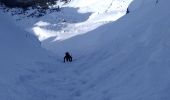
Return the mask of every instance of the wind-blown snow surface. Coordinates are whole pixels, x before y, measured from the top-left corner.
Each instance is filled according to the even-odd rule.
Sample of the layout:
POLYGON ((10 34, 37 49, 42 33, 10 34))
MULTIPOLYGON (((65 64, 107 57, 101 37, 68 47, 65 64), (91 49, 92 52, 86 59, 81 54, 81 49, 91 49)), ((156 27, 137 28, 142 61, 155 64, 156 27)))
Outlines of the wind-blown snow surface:
MULTIPOLYGON (((1 84, 3 85, 0 97, 7 97, 3 100, 58 100, 107 100, 170 100, 170 78, 169 80, 170 72, 170 41, 169 37, 170 29, 169 31, 170 21, 170 12, 168 11, 170 2, 161 0, 156 5, 155 1, 150 0, 147 4, 142 4, 131 12, 115 22, 107 24, 85 34, 77 36, 61 41, 57 44, 58 48, 58 51, 63 50, 62 46, 66 46, 72 51, 82 51, 76 54, 80 57, 78 58, 73 54, 74 61, 71 63, 62 64, 60 60, 56 59, 56 62, 51 62, 51 63, 43 61, 37 62, 37 66, 33 67, 29 64, 26 63, 24 69, 17 70, 9 68, 12 71, 4 71, 7 72, 19 72, 24 73, 18 79, 11 76, 4 79, 2 76, 6 77, 8 75, 1 75, 1 84), (10 81, 7 80, 13 80, 17 79, 17 85, 10 81), (14 94, 8 98, 7 94, 14 94)), ((39 23, 42 25, 48 25, 48 23, 39 23)), ((139 2, 137 0, 132 3, 139 2)), ((15 73, 14 75, 21 75, 15 73)))
POLYGON ((33 36, 17 27, 15 25, 12 21, 11 18, 1 12, 0 13, 0 17, 1 21, 0 26, 0 96, 1 100, 43 100, 41 96, 44 96, 43 92, 41 92, 41 86, 35 86, 33 82, 35 80, 40 79, 44 79, 45 78, 41 75, 43 72, 44 67, 41 64, 42 62, 47 64, 49 66, 53 64, 54 60, 52 60, 52 56, 49 55, 52 55, 45 50, 41 48, 40 43, 36 38, 37 37, 33 36))

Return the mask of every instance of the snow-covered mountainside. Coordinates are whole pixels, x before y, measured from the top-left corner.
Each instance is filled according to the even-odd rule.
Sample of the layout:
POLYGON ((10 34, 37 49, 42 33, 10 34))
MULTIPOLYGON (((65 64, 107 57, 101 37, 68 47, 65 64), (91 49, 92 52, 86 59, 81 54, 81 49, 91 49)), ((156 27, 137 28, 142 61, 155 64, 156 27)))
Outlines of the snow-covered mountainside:
MULTIPOLYGON (((30 35, 10 22, 6 15, 0 15, 2 22, 0 25, 0 46, 2 52, 0 58, 2 62, 0 62, 0 97, 4 100, 87 100, 85 99, 92 100, 170 100, 170 66, 170 32, 169 28, 170 24, 170 12, 168 11, 170 8, 170 1, 160 0, 149 0, 145 1, 141 0, 135 0, 128 6, 130 13, 129 13, 120 18, 119 13, 121 16, 126 13, 127 6, 123 6, 122 9, 117 9, 115 14, 113 9, 103 10, 99 10, 100 7, 108 8, 108 2, 106 3, 101 0, 91 0, 88 4, 83 0, 74 0, 69 4, 64 6, 60 12, 46 13, 48 14, 40 18, 24 18, 24 14, 22 19, 17 22, 19 26, 23 25, 22 28, 27 30, 28 32, 36 34, 41 42, 43 47, 54 52, 54 57, 50 53, 41 48, 39 43, 34 36, 30 35), (65 51, 71 51, 73 58, 73 62, 69 63, 63 63, 63 55, 65 51), (88 5, 94 5, 89 7, 88 5)), ((121 1, 118 3, 128 5, 131 1, 126 2, 122 0, 110 0, 110 2, 121 1)), ((19 16, 13 16, 16 18, 22 18, 19 16)))
MULTIPOLYGON (((30 18, 24 17, 30 14, 30 12, 34 12, 34 10, 30 10, 24 15, 19 16, 17 15, 13 17, 15 18, 21 20, 16 23, 23 27, 28 31, 38 36, 40 41, 42 42, 42 46, 47 49, 55 53, 59 56, 62 56, 65 51, 72 51, 76 57, 83 56, 81 51, 86 49, 90 52, 91 52, 95 44, 94 44, 98 36, 93 37, 95 36, 89 37, 93 40, 88 42, 83 42, 81 43, 76 41, 71 42, 71 44, 66 43, 62 40, 69 40, 74 38, 75 37, 80 36, 89 32, 103 25, 116 20, 125 14, 128 6, 131 2, 133 0, 108 0, 107 2, 103 1, 93 0, 87 2, 84 0, 73 0, 68 4, 62 5, 61 3, 57 3, 59 4, 61 8, 59 12, 52 12, 51 14, 51 10, 47 10, 46 13, 48 13, 44 16, 40 18, 30 18), (75 43, 80 43, 80 45, 73 48, 69 46, 72 45, 72 42, 75 46, 75 43)), ((82 42, 83 39, 80 38, 82 42)), ((58 7, 57 4, 56 7, 58 7)))
POLYGON ((31 83, 26 82, 29 80, 37 79, 39 76, 41 72, 37 73, 37 75, 35 74, 36 70, 44 67, 41 64, 42 62, 50 65, 53 62, 51 54, 45 50, 41 48, 40 43, 36 37, 21 29, 14 24, 10 17, 0 11, 0 21, 1 19, 0 28, 0 98, 3 100, 34 100, 35 97, 31 98, 33 94, 32 95, 31 91, 35 90, 35 93, 38 87, 34 87, 33 85, 29 86, 31 83))

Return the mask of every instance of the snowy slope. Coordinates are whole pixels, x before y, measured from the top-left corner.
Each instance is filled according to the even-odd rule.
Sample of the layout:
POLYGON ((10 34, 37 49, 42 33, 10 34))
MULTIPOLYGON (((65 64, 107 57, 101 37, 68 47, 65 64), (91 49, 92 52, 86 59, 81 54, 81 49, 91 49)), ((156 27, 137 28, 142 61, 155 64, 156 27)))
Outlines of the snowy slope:
POLYGON ((83 54, 86 55, 84 51, 88 50, 88 52, 94 51, 93 50, 96 44, 96 40, 98 36, 90 34, 85 37, 77 39, 77 37, 80 37, 85 34, 105 24, 116 20, 125 14, 128 6, 132 0, 125 0, 127 1, 121 0, 110 0, 106 2, 102 0, 99 2, 98 0, 94 0, 86 2, 84 1, 86 0, 72 0, 68 5, 64 5, 64 8, 62 8, 61 12, 57 13, 53 13, 41 18, 39 22, 37 22, 33 28, 33 33, 37 35, 42 43, 42 46, 51 51, 55 53, 59 56, 63 56, 61 55, 66 51, 70 51, 77 57, 83 56, 83 54), (59 20, 64 20, 67 22, 63 22, 59 20), (71 44, 75 45, 73 49, 71 44), (42 25, 46 23, 48 23, 46 25, 42 25), (76 42, 78 41, 83 41, 81 42, 76 42), (76 40, 74 38, 75 36, 76 40))
POLYGON ((0 38, 1 52, 4 57, 9 57, 6 59, 11 59, 11 60, 18 56, 19 60, 16 58, 17 59, 14 59, 20 61, 21 59, 20 57, 28 56, 25 58, 33 56, 35 54, 40 52, 41 53, 46 50, 41 49, 40 43, 35 36, 34 36, 20 28, 15 25, 13 20, 8 16, 6 14, 2 14, 2 11, 0 16, 1 18, 0 30, 1 30, 0 38), (12 56, 9 56, 10 54, 12 56), (9 55, 7 55, 8 53, 9 55))
MULTIPOLYGON (((1 21, 0 26, 0 98, 3 100, 35 100, 35 95, 30 92, 32 91, 37 92, 41 90, 37 90, 38 86, 34 87, 32 82, 29 81, 39 78, 38 77, 38 75, 41 75, 40 72, 35 74, 35 69, 39 68, 38 69, 42 68, 42 67, 39 63, 43 62, 49 64, 47 63, 51 64, 53 61, 51 57, 48 56, 52 55, 45 50, 41 48, 40 43, 36 38, 35 36, 31 35, 18 27, 14 24, 10 17, 0 12, 0 17, 1 21)), ((40 98, 43 94, 38 93, 40 94, 36 98, 40 98)))
MULTIPOLYGON (((95 48, 95 52, 90 55, 87 54, 88 57, 80 58, 78 62, 80 62, 76 68, 72 69, 74 73, 71 75, 78 74, 74 76, 70 76, 72 80, 77 80, 76 84, 78 88, 74 90, 72 97, 73 97, 73 100, 86 100, 87 98, 90 100, 154 100, 169 100, 170 98, 169 94, 170 82, 169 78, 170 72, 170 61, 169 63, 170 55, 170 48, 169 43, 170 41, 169 36, 170 31, 168 27, 170 26, 170 20, 169 18, 170 14, 168 11, 170 2, 166 1, 160 1, 156 4, 154 0, 153 2, 148 2, 147 6, 145 5, 141 6, 142 9, 140 9, 127 15, 120 19, 116 22, 109 24, 107 24, 91 32, 87 33, 88 35, 81 36, 73 39, 75 42, 69 42, 69 39, 67 43, 75 43, 71 45, 81 46, 78 41, 85 43, 89 41, 96 44, 91 47, 95 48), (92 36, 94 37, 98 36, 98 38, 93 41, 92 36)), ((87 50, 82 50, 83 54, 88 52, 88 47, 87 50)))
POLYGON ((105 1, 99 0, 101 1, 97 0, 92 0, 88 1, 84 0, 72 0, 72 2, 68 5, 72 7, 76 7, 80 8, 80 11, 84 11, 87 12, 87 11, 92 12, 104 13, 105 12, 113 12, 117 10, 118 11, 122 11, 126 10, 127 6, 128 8, 129 3, 133 1, 134 0, 107 0, 107 2, 105 1))
POLYGON ((67 72, 69 73, 73 72, 70 77, 74 84, 78 87, 71 92, 73 92, 72 99, 75 100, 87 100, 85 99, 94 100, 94 99, 101 100, 169 100, 170 98, 169 93, 170 81, 168 77, 170 72, 170 65, 169 61, 170 57, 169 36, 169 26, 170 21, 169 17, 170 13, 166 10, 169 9, 169 2, 165 1, 160 1, 156 5, 156 1, 151 1, 144 5, 142 4, 140 5, 140 9, 125 16, 117 21, 113 23, 107 24, 93 31, 89 32, 84 35, 78 36, 68 40, 62 41, 58 48, 62 47, 62 45, 66 44, 70 46, 71 50, 78 48, 88 47, 90 48, 81 49, 81 53, 86 54, 85 56, 81 56, 73 67, 71 72, 67 72), (89 49, 93 49, 95 52, 89 54, 89 49), (72 75, 77 74, 74 76, 72 75))
POLYGON ((83 98, 87 98, 90 100, 98 99, 99 100, 169 100, 170 98, 169 93, 170 81, 168 77, 170 72, 170 61, 169 63, 170 56, 170 52, 169 41, 170 43, 169 35, 170 31, 168 27, 170 26, 170 21, 169 17, 170 13, 167 11, 170 2, 164 1, 160 1, 156 5, 155 2, 149 2, 146 6, 142 7, 142 10, 138 10, 138 12, 131 13, 118 20, 117 22, 103 26, 92 32, 93 33, 103 34, 98 43, 100 44, 93 55, 95 57, 89 57, 90 61, 84 60, 89 62, 87 63, 83 63, 90 67, 84 67, 76 70, 82 69, 79 75, 81 76, 79 79, 85 78, 87 80, 83 80, 84 85, 79 89, 80 95, 75 99, 80 100, 86 100, 83 98), (106 33, 101 32, 102 29, 106 33), (93 63, 92 65, 88 63, 93 63))
MULTIPOLYGON (((77 45, 81 45, 83 46, 73 48, 68 46, 71 45, 66 43, 62 44, 61 45, 61 41, 71 39, 77 36, 80 36, 101 26, 108 23, 116 20, 125 14, 128 6, 131 2, 133 0, 109 0, 106 2, 102 0, 98 1, 99 0, 92 0, 87 2, 84 0, 72 0, 69 4, 63 5, 60 12, 55 12, 51 13, 47 9, 47 14, 44 16, 40 18, 28 18, 23 15, 17 15, 13 17, 17 19, 18 20, 19 18, 19 21, 17 21, 17 24, 28 31, 36 35, 42 43, 42 46, 47 49, 55 53, 61 57, 64 52, 67 51, 72 51, 77 57, 83 54, 77 54, 83 49, 90 48, 94 46, 96 44, 93 44, 96 40, 89 41, 87 44, 86 42, 77 45)), ((29 13, 34 11, 32 9, 27 12, 29 13)), ((91 51, 93 50, 89 50, 89 52, 91 51)))
MULTIPOLYGON (((0 96, 5 100, 73 100, 150 100, 170 100, 170 81, 169 77, 170 73, 170 45, 169 32, 170 20, 169 18, 170 14, 168 10, 170 2, 159 0, 157 4, 155 0, 149 0, 146 2, 141 2, 141 0, 135 0, 129 8, 131 12, 114 22, 100 24, 103 26, 98 27, 98 23, 91 24, 88 18, 89 14, 82 14, 75 12, 73 12, 78 10, 66 8, 62 13, 65 15, 69 23, 59 23, 59 19, 55 20, 55 13, 49 15, 52 17, 46 16, 35 24, 34 30, 44 34, 46 38, 42 38, 42 45, 55 52, 58 58, 49 56, 47 58, 39 55, 49 54, 39 47, 39 43, 33 39, 29 40, 25 36, 26 33, 17 29, 17 27, 12 25, 9 31, 7 27, 11 25, 11 23, 4 26, 1 24, 3 32, 10 34, 11 35, 8 39, 6 33, 1 35, 5 37, 0 39, 2 45, 6 44, 10 45, 3 48, 9 48, 9 50, 19 48, 20 52, 16 53, 9 51, 9 53, 21 56, 22 57, 17 59, 22 62, 16 62, 9 60, 13 69, 0 67, 2 72, 1 73, 0 84, 2 84, 0 96), (62 64, 62 58, 63 54, 66 50, 71 51, 73 55, 74 62, 62 64), (86 23, 78 27, 75 25, 68 25, 74 23, 75 19, 82 24, 81 22, 86 23), (68 12, 72 11, 76 16, 84 16, 79 19, 79 17, 75 17, 69 13, 63 13, 64 11, 68 12), (23 53, 28 60, 26 61, 22 59, 24 55, 20 54, 24 47, 25 48, 23 53), (17 42, 10 42, 10 37, 13 40, 19 40, 17 42), (96 27, 89 31, 90 26, 92 26, 96 27), (31 49, 32 52, 28 53, 27 49, 31 49), (56 37, 56 31, 60 30, 56 37), (86 32, 83 34, 77 34, 80 32, 86 32), (7 38, 9 42, 4 42, 7 38), (75 35, 71 33, 75 31, 75 35), (21 42, 21 46, 17 44, 21 42), (69 27, 62 27, 65 25, 69 27), (14 37, 11 36, 15 33, 14 37), (56 27, 60 29, 55 29, 56 27), (52 61, 48 59, 53 59, 52 61), (68 37, 64 37, 68 35, 68 37), (10 44, 14 43, 14 45, 10 44)), ((104 13, 101 17, 101 19, 107 18, 108 13, 104 13)), ((7 51, 3 50, 3 55, 2 60, 4 57, 11 58, 5 55, 7 51)), ((7 63, 0 62, 1 65, 9 66, 7 63)), ((95 11, 94 9, 90 8, 90 11, 95 11)), ((92 0, 91 5, 96 1, 92 0)), ((6 20, 8 20, 2 16, 1 17, 6 20)), ((77 1, 78 0, 74 0, 73 3, 77 1)), ((84 8, 86 5, 82 5, 84 8)), ((96 18, 98 20, 98 14, 96 18)))
POLYGON ((169 61, 170 57, 169 36, 169 17, 170 13, 166 10, 169 9, 169 2, 165 1, 160 1, 156 5, 156 1, 150 1, 145 3, 147 4, 140 3, 137 0, 133 2, 141 5, 130 7, 130 8, 135 10, 117 21, 109 24, 104 25, 94 30, 83 35, 78 36, 61 41, 57 45, 57 49, 53 50, 63 51, 63 46, 67 46, 67 49, 73 52, 79 50, 77 55, 81 55, 78 59, 74 64, 74 66, 70 65, 72 67, 67 73, 71 83, 75 84, 71 90, 72 94, 70 98, 74 100, 87 100, 85 99, 94 100, 94 99, 101 100, 170 100, 169 92, 169 85, 170 81, 168 77, 170 72, 170 65, 169 61), (138 9, 134 8, 137 7, 138 9))

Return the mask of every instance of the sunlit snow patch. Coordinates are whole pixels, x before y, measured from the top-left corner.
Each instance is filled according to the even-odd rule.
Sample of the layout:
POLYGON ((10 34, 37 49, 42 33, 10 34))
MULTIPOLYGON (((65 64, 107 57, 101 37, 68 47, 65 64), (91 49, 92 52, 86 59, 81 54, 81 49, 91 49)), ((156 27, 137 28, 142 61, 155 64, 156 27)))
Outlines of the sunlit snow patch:
POLYGON ((53 31, 44 29, 38 26, 37 26, 32 29, 36 36, 38 36, 39 40, 42 41, 43 41, 51 37, 57 36, 54 34, 57 32, 53 31))
POLYGON ((50 23, 42 21, 37 22, 35 25, 38 26, 49 26, 50 24, 50 23))

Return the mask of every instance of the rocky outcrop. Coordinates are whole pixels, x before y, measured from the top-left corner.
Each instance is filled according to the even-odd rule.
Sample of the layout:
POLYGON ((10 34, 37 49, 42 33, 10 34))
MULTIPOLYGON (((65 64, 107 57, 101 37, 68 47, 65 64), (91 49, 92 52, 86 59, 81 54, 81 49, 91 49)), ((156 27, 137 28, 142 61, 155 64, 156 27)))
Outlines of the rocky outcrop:
POLYGON ((5 4, 6 6, 11 7, 27 7, 35 5, 37 6, 46 7, 48 2, 50 2, 50 4, 53 3, 55 3, 53 2, 58 0, 0 0, 0 2, 5 4))
POLYGON ((2 0, 0 1, 6 5, 6 6, 11 7, 26 7, 30 6, 34 4, 33 1, 34 0, 2 0))

